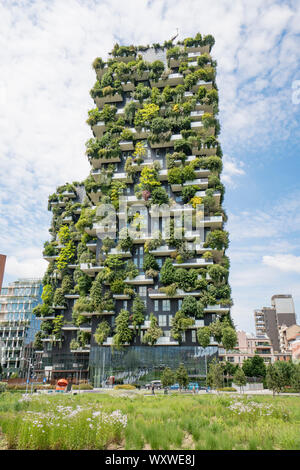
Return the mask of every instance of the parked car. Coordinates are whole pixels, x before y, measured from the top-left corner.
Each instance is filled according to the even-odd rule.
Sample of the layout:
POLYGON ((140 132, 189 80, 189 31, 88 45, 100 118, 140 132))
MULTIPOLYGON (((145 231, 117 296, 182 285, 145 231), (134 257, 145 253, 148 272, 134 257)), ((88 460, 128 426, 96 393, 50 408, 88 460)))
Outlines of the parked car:
POLYGON ((178 383, 176 383, 170 386, 171 391, 172 390, 179 390, 180 387, 178 383))
POLYGON ((153 384, 155 389, 160 389, 164 388, 162 386, 162 382, 159 380, 152 380, 154 381, 150 381, 152 382, 147 384, 144 386, 148 389, 152 389, 153 384))

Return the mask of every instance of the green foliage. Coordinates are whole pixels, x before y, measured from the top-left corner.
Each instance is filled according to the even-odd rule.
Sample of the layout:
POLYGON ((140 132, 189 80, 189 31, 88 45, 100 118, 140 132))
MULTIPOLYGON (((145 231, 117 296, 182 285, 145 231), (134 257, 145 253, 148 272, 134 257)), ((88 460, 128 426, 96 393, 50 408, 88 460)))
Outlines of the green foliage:
POLYGON ((129 327, 129 313, 126 309, 122 309, 116 318, 116 326, 115 330, 116 332, 114 336, 113 337, 113 345, 116 349, 120 349, 122 346, 124 344, 131 341, 133 333, 131 329, 129 327))
POLYGON ((266 367, 263 358, 257 355, 255 355, 255 356, 251 358, 245 359, 243 363, 242 368, 244 372, 247 377, 260 377, 264 378, 266 375, 266 367))
POLYGON ((110 327, 107 321, 103 320, 98 325, 94 335, 95 340, 97 344, 102 345, 103 343, 107 338, 110 332, 110 327))
POLYGON ((199 345, 203 347, 204 348, 208 347, 210 343, 210 336, 211 338, 210 328, 207 326, 203 326, 205 327, 198 328, 197 331, 197 337, 199 345))
POLYGON ((182 310, 179 310, 175 315, 172 321, 171 336, 177 341, 181 342, 182 340, 182 332, 183 332, 190 327, 194 325, 194 319, 189 317, 186 317, 182 310))
POLYGON ((64 296, 64 292, 62 288, 57 288, 54 295, 53 300, 53 304, 56 306, 65 306, 66 302, 66 300, 64 296))
POLYGON ((70 241, 66 243, 65 247, 61 249, 60 253, 56 262, 57 267, 59 271, 60 271, 67 267, 68 264, 71 264, 74 259, 75 255, 76 249, 75 245, 73 241, 70 241))
POLYGON ((57 315, 53 320, 53 327, 52 334, 56 337, 54 338, 59 339, 61 335, 61 329, 64 323, 64 315, 57 315))
POLYGON ((207 384, 213 388, 216 389, 222 387, 223 383, 223 367, 221 363, 220 363, 215 359, 214 359, 210 362, 209 366, 209 370, 207 376, 207 384))
POLYGON ((135 328, 141 325, 144 321, 144 316, 146 308, 145 309, 145 304, 138 294, 134 299, 133 301, 132 310, 132 323, 135 328))
POLYGON ((175 279, 175 276, 176 268, 174 268, 172 261, 170 258, 166 258, 166 259, 160 271, 160 282, 164 285, 169 285, 173 283, 175 279))
POLYGON ((206 239, 204 246, 207 247, 209 246, 213 249, 221 250, 224 248, 228 248, 229 243, 228 236, 228 232, 221 230, 215 230, 208 233, 206 239))
POLYGON ((175 374, 176 381, 179 385, 181 389, 182 388, 186 387, 189 381, 188 373, 183 364, 180 364, 180 365, 176 371, 175 374))
POLYGON ((54 293, 51 285, 50 284, 46 284, 45 286, 44 284, 43 290, 41 296, 42 299, 44 304, 49 305, 51 305, 53 301, 53 299, 54 293))
POLYGON ((245 374, 242 368, 238 367, 235 373, 234 374, 233 380, 235 384, 239 386, 241 388, 246 385, 247 381, 245 374))
POLYGON ((158 325, 157 318, 152 314, 150 314, 150 325, 143 337, 141 341, 145 344, 149 344, 152 346, 156 343, 157 339, 163 335, 163 333, 162 329, 158 327, 158 325))
POLYGON ((173 371, 168 367, 166 367, 163 371, 161 377, 161 381, 164 388, 173 385, 175 382, 175 375, 173 371))

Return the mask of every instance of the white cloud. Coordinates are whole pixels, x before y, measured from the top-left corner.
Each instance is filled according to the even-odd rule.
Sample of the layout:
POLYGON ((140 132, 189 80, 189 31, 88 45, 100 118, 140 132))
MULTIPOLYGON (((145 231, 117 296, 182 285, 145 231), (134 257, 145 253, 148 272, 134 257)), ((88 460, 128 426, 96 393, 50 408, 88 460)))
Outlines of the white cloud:
POLYGON ((299 256, 295 256, 291 254, 276 254, 278 255, 270 256, 263 256, 263 263, 268 266, 287 272, 293 272, 300 273, 300 258, 299 256))
POLYGON ((244 164, 243 162, 239 161, 236 159, 227 155, 223 155, 223 166, 222 179, 224 183, 233 187, 237 185, 237 177, 240 176, 245 175, 245 171, 243 170, 244 164))

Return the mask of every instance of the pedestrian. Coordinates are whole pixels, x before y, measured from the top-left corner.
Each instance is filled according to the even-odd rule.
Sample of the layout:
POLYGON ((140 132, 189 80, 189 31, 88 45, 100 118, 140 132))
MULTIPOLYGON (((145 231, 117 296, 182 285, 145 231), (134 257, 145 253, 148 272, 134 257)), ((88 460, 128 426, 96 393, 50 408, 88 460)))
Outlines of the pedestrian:
POLYGON ((152 387, 152 393, 154 396, 155 392, 154 391, 155 387, 153 383, 151 389, 152 387))
POLYGON ((194 395, 195 393, 195 386, 194 385, 192 390, 194 395))

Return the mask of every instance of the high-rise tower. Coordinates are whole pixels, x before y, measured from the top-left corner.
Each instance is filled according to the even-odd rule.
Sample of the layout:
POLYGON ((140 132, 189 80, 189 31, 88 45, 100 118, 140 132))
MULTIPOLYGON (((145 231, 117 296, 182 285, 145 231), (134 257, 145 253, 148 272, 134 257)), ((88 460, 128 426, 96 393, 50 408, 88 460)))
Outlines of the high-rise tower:
MULTIPOLYGON (((218 111, 218 94, 215 80, 216 64, 210 54, 214 41, 213 37, 197 35, 175 44, 171 41, 151 46, 115 46, 107 61, 97 58, 93 64, 98 79, 90 93, 97 107, 89 111, 88 121, 94 136, 86 144, 92 174, 82 183, 73 188, 74 200, 60 208, 60 200, 64 201, 62 191, 51 196, 50 204, 55 206, 52 230, 53 239, 45 248, 52 255, 44 283, 50 293, 47 305, 55 323, 61 322, 55 336, 62 349, 55 343, 50 358, 57 357, 58 365, 65 362, 62 351, 69 357, 70 364, 76 362, 76 354, 85 349, 89 363, 89 375, 95 386, 103 384, 110 375, 126 381, 148 380, 166 366, 176 368, 183 362, 191 376, 203 377, 208 360, 217 354, 217 344, 221 341, 223 328, 230 328, 230 288, 228 284, 229 261, 225 254, 228 243, 228 234, 224 229, 226 215, 222 207, 224 187, 220 180, 222 168, 222 152, 218 140, 219 124, 216 118, 218 111)), ((53 336, 53 328, 50 324, 47 338, 53 336)), ((77 369, 70 366, 65 372, 77 369)))

